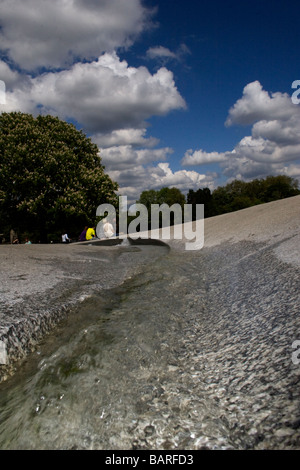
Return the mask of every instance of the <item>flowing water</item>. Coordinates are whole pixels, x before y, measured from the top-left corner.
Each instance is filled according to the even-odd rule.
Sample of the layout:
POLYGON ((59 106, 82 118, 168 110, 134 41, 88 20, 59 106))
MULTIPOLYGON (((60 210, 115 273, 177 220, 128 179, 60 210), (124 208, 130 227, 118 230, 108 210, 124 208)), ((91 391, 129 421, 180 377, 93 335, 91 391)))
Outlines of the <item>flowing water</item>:
POLYGON ((243 247, 248 256, 240 262, 238 245, 233 253, 225 251, 178 253, 161 251, 158 257, 151 254, 140 273, 117 288, 95 292, 80 303, 65 322, 30 357, 16 376, 0 385, 0 449, 203 449, 300 448, 299 384, 300 366, 293 365, 287 348, 292 342, 291 332, 298 328, 299 297, 295 300, 295 286, 290 282, 295 271, 273 278, 281 263, 274 258, 270 271, 265 269, 263 258, 274 256, 264 250, 257 256, 248 248, 243 247), (228 255, 231 259, 231 272, 228 271, 228 255), (258 282, 263 271, 264 282, 258 282), (286 302, 290 308, 286 314, 286 302))

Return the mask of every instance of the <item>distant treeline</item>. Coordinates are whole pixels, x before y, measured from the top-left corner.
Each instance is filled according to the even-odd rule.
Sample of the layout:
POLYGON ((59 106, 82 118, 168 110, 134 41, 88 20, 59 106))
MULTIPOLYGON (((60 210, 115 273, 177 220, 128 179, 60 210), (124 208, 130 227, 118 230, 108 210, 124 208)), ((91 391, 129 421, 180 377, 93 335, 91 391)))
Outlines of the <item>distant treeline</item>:
POLYGON ((200 204, 204 204, 205 218, 239 210, 256 205, 295 196, 300 194, 297 180, 285 175, 269 176, 264 179, 255 179, 249 182, 245 182, 240 180, 235 180, 225 186, 218 188, 211 192, 209 188, 199 189, 197 191, 189 190, 187 197, 187 203, 193 205, 200 204))
POLYGON ((202 189, 194 190, 190 189, 186 197, 176 188, 163 188, 157 191, 153 190, 143 191, 137 202, 147 206, 150 221, 151 204, 166 204, 170 206, 174 204, 179 204, 183 207, 185 203, 193 205, 193 218, 195 218, 196 208, 196 204, 204 204, 204 214, 205 218, 239 210, 252 206, 298 195, 300 194, 298 187, 299 184, 297 180, 285 175, 269 176, 264 179, 255 179, 249 182, 245 182, 240 180, 235 180, 228 184, 212 191, 207 187, 202 189))

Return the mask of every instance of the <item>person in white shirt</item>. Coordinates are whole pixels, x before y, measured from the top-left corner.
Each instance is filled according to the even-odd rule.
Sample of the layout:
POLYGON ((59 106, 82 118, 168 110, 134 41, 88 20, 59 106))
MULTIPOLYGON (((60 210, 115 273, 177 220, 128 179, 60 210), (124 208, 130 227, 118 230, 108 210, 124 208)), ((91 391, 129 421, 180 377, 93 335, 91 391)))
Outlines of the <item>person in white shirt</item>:
POLYGON ((114 231, 113 225, 110 222, 105 219, 104 218, 103 224, 103 228, 105 237, 108 238, 112 237, 113 236, 115 232, 114 231))
POLYGON ((67 233, 66 233, 62 235, 62 242, 65 243, 69 243, 70 241, 69 237, 68 237, 67 233))

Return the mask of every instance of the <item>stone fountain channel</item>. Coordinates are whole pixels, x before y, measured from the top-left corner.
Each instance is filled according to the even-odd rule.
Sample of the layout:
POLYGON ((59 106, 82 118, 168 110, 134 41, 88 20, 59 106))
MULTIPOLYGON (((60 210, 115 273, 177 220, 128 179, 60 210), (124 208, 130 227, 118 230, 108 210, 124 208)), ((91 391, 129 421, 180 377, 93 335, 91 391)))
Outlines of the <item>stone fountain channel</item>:
POLYGON ((290 198, 205 220, 205 247, 196 251, 184 251, 182 240, 170 240, 168 250, 165 245, 88 246, 0 246, 0 338, 9 359, 18 359, 15 374, 0 384, 0 449, 189 449, 300 449, 300 351, 293 348, 300 340, 300 226, 300 196, 290 198))
POLYGON ((103 286, 99 282, 81 285, 80 301, 74 304, 71 312, 23 363, 16 374, 0 385, 0 449, 277 449, 300 449, 300 365, 293 364, 291 345, 299 328, 299 266, 286 263, 275 254, 274 248, 263 243, 240 241, 233 243, 226 243, 194 252, 179 251, 156 245, 115 247, 113 279, 130 263, 135 267, 122 283, 103 286))

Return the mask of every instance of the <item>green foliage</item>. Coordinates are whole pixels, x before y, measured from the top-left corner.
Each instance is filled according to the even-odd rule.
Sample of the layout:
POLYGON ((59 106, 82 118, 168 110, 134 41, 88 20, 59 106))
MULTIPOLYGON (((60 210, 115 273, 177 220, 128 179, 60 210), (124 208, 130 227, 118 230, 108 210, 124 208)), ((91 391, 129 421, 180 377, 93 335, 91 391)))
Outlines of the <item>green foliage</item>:
POLYGON ((142 204, 147 208, 148 212, 150 211, 152 203, 153 204, 157 204, 158 202, 158 191, 153 190, 149 190, 147 191, 143 191, 140 196, 139 200, 136 202, 142 204))
MULTIPOLYGON (((186 201, 185 196, 181 193, 179 189, 174 187, 172 188, 165 187, 157 191, 153 190, 143 191, 137 203, 143 204, 147 208, 148 214, 148 224, 150 229, 151 223, 151 204, 158 204, 160 207, 162 204, 166 204, 170 207, 175 204, 179 204, 183 208, 186 201)), ((170 225, 173 225, 174 221, 174 215, 172 211, 170 214, 170 225)), ((160 227, 161 225, 161 216, 160 218, 160 227)), ((183 216, 183 210, 182 213, 183 216)))
POLYGON ((189 190, 187 197, 187 202, 188 204, 192 204, 193 208, 193 219, 195 219, 196 213, 195 208, 196 210, 196 204, 204 204, 204 216, 209 218, 212 214, 213 216, 212 207, 212 196, 211 192, 209 188, 206 188, 202 189, 198 189, 197 191, 189 190))
POLYGON ((209 217, 242 209, 259 204, 294 196, 300 194, 298 187, 298 181, 285 175, 269 176, 264 179, 256 179, 250 182, 246 182, 239 180, 235 180, 225 186, 216 188, 211 194, 209 188, 200 189, 196 191, 190 190, 187 197, 188 204, 204 204, 205 217, 209 217))
MULTIPOLYGON (((186 202, 193 206, 193 219, 195 219, 197 204, 204 204, 204 214, 205 218, 239 210, 252 206, 273 201, 279 199, 295 196, 300 194, 298 187, 298 181, 285 175, 269 176, 264 179, 256 179, 249 182, 245 182, 240 180, 235 180, 224 186, 219 187, 212 192, 207 188, 195 190, 189 190, 186 202)), ((182 207, 185 203, 185 196, 176 188, 163 188, 158 191, 153 190, 143 191, 140 196, 137 202, 142 204, 147 207, 150 229, 151 215, 151 204, 161 204, 166 203, 169 207, 178 202, 182 207)), ((136 217, 131 217, 131 221, 136 217)))
POLYGON ((170 206, 176 203, 182 207, 185 203, 185 197, 180 191, 180 190, 174 187, 172 188, 165 187, 157 191, 153 190, 143 191, 140 196, 139 200, 137 202, 142 204, 146 206, 149 212, 152 204, 158 204, 160 205, 164 203, 170 206))
POLYGON ((28 114, 12 112, 0 114, 0 215, 1 231, 8 230, 13 227, 20 233, 27 231, 43 241, 46 241, 47 234, 59 232, 63 230, 74 231, 77 235, 81 230, 83 225, 94 223, 97 206, 105 202, 117 205, 117 197, 115 192, 119 187, 104 172, 97 146, 73 125, 51 116, 39 116, 35 118, 28 114))

